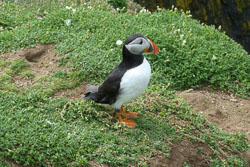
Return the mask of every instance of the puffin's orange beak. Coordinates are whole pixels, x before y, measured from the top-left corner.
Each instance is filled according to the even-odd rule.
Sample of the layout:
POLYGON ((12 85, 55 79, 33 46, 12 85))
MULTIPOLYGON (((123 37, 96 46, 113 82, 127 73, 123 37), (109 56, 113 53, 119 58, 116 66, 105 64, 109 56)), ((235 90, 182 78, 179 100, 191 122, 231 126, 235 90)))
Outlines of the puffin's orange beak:
POLYGON ((156 45, 155 43, 150 40, 149 40, 151 44, 150 48, 146 51, 148 51, 148 53, 153 54, 158 54, 159 53, 159 49, 156 45))

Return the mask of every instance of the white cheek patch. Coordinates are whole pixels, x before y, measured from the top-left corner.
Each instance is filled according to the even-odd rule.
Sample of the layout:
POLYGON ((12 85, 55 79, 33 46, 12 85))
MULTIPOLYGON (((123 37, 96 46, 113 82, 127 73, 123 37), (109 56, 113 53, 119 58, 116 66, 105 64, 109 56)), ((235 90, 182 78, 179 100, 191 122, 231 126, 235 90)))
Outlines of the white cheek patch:
POLYGON ((130 49, 132 50, 129 50, 133 53, 137 53, 137 54, 141 53, 143 49, 142 50, 142 46, 138 44, 135 44, 131 46, 130 49))
POLYGON ((141 54, 143 51, 143 46, 139 44, 128 44, 130 45, 125 45, 125 46, 131 53, 136 54, 141 54))
POLYGON ((124 46, 132 53, 135 54, 139 54, 143 53, 145 48, 148 47, 149 47, 149 45, 148 41, 145 40, 147 39, 141 38, 137 38, 137 39, 133 41, 127 45, 124 46), (142 44, 138 44, 142 42, 140 41, 143 40, 143 43, 142 44))

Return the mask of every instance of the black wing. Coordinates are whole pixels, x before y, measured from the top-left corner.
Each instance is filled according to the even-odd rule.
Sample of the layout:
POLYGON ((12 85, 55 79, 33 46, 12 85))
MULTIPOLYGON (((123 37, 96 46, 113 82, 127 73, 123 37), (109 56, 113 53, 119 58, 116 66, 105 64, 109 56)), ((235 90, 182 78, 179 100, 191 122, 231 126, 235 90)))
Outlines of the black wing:
POLYGON ((106 104, 110 104, 110 105, 114 103, 119 92, 120 86, 120 84, 122 77, 126 71, 126 69, 118 66, 111 72, 103 83, 98 87, 98 91, 96 92, 89 92, 85 94, 85 98, 88 99, 90 99, 98 103, 106 104))
POLYGON ((120 83, 123 76, 126 71, 126 70, 122 68, 116 67, 108 76, 104 82, 102 83, 98 89, 98 92, 103 93, 105 95, 103 99, 101 100, 105 103, 111 104, 114 103, 119 92, 120 87, 120 83))

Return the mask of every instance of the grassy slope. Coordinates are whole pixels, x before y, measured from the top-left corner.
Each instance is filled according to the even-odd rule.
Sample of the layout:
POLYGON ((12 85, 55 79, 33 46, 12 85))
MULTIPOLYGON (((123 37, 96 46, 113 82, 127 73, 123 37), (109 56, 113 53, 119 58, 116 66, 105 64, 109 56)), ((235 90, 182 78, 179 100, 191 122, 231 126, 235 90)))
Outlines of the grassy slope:
MULTIPOLYGON (((196 21, 176 11, 159 11, 153 14, 147 13, 136 14, 132 16, 125 13, 117 13, 104 3, 100 4, 92 2, 79 6, 75 5, 76 13, 65 9, 66 4, 71 6, 72 2, 50 5, 36 5, 31 8, 27 8, 3 3, 1 13, 5 16, 1 20, 6 28, 0 32, 0 42, 1 52, 5 52, 31 46, 37 43, 57 43, 56 48, 58 54, 66 54, 61 60, 62 65, 69 61, 73 70, 80 71, 68 75, 56 74, 49 76, 48 82, 61 82, 64 77, 72 79, 75 84, 63 87, 74 87, 83 80, 93 83, 99 83, 104 77, 120 60, 121 48, 115 45, 117 39, 125 40, 128 35, 138 32, 145 34, 157 44, 161 50, 161 54, 156 56, 148 56, 154 71, 151 84, 146 94, 129 105, 128 110, 140 112, 140 117, 136 120, 139 126, 134 130, 123 127, 116 122, 112 112, 104 112, 108 110, 93 103, 79 100, 71 101, 64 99, 55 99, 51 97, 54 90, 50 91, 51 87, 37 83, 32 89, 18 92, 13 85, 11 78, 16 71, 11 68, 0 75, 1 84, 6 86, 0 88, 5 91, 0 92, 0 165, 2 157, 7 157, 20 164, 47 165, 52 162, 55 166, 74 165, 87 165, 89 161, 94 159, 99 162, 115 166, 125 166, 131 161, 145 166, 145 157, 150 157, 154 155, 162 155, 169 158, 172 143, 182 140, 185 137, 195 142, 201 142, 209 146, 213 154, 207 155, 207 161, 214 165, 228 164, 226 165, 244 166, 244 162, 238 155, 240 150, 246 150, 248 144, 245 135, 241 134, 230 135, 219 130, 212 124, 192 110, 189 106, 175 96, 163 86, 169 83, 176 88, 196 87, 209 83, 217 87, 231 91, 243 96, 249 95, 249 69, 250 59, 246 52, 229 38, 212 27, 202 26, 196 21), (71 19, 71 25, 66 27, 65 20, 71 19), (39 90, 40 93, 33 93, 31 90, 39 90), (224 158, 223 152, 229 156, 224 158), (36 17, 43 16, 42 20, 36 17), (88 6, 94 7, 90 10, 88 6)), ((0 65, 8 63, 0 59, 0 65)), ((12 67, 16 64, 12 61, 12 67)))
MULTIPOLYGON (((27 16, 22 16, 22 21, 10 15, 11 11, 6 14, 9 18, 3 20, 16 20, 12 23, 18 26, 11 31, 3 31, 0 35, 0 44, 3 52, 33 45, 36 43, 43 43, 60 42, 57 46, 58 54, 68 53, 63 61, 69 60, 72 64, 72 68, 83 71, 89 77, 89 81, 99 80, 121 60, 116 57, 121 54, 121 49, 115 45, 117 39, 125 40, 128 35, 139 32, 145 34, 159 46, 161 50, 161 54, 147 57, 152 63, 154 73, 152 81, 154 84, 160 82, 165 84, 170 82, 173 88, 180 88, 199 87, 210 84, 217 88, 232 91, 241 96, 248 96, 250 87, 249 81, 250 61, 249 55, 244 51, 240 45, 236 43, 225 35, 214 29, 214 27, 202 26, 196 21, 186 16, 184 13, 180 14, 176 11, 163 11, 152 14, 148 13, 143 13, 132 16, 128 14, 112 12, 104 6, 105 11, 101 10, 88 9, 86 4, 84 10, 80 7, 75 7, 77 11, 74 15, 71 10, 66 10, 64 7, 60 10, 55 10, 50 8, 40 9, 33 8, 34 12, 31 14, 24 8, 21 12, 27 16), (39 20, 34 14, 47 16, 39 20), (65 21, 71 19, 71 26, 66 26, 65 21), (98 73, 93 69, 94 67, 98 73)), ((10 8, 14 8, 5 6, 6 10, 2 10, 3 14, 10 8)))

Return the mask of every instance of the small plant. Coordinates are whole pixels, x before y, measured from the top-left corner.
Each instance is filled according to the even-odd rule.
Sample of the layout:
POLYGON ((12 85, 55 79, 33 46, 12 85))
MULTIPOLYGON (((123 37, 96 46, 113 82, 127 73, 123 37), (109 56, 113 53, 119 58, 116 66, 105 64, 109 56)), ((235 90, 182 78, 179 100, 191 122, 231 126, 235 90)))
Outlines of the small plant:
POLYGON ((3 68, 8 66, 12 63, 10 61, 4 60, 0 58, 0 69, 2 67, 3 68))
POLYGON ((34 78, 35 76, 34 72, 33 72, 30 70, 25 70, 20 73, 20 74, 22 78, 34 78))
POLYGON ((10 68, 14 73, 15 74, 21 72, 21 70, 22 70, 26 68, 30 66, 22 59, 19 60, 15 61, 14 61, 10 67, 10 68))
POLYGON ((114 7, 115 9, 119 9, 117 8, 122 9, 124 8, 127 9, 128 5, 126 0, 109 0, 108 3, 114 7))

